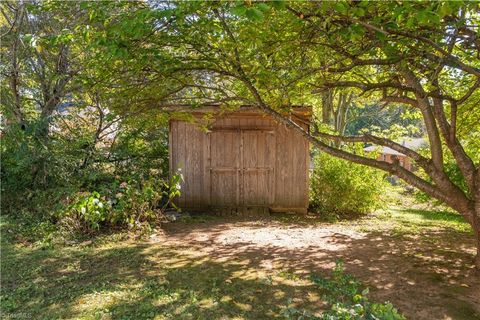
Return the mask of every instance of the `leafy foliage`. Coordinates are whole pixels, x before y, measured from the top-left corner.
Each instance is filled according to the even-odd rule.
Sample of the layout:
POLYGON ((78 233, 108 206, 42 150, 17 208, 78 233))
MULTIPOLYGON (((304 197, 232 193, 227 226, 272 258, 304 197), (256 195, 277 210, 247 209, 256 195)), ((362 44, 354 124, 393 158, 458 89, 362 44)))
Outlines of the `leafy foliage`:
POLYGON ((403 131, 394 134, 402 136, 420 137, 425 134, 425 130, 417 112, 413 112, 404 106, 395 105, 388 108, 375 104, 372 105, 359 106, 350 109, 349 117, 346 126, 346 133, 350 135, 356 135, 365 132, 374 132, 379 131, 383 133, 389 130, 391 131, 394 127, 399 128, 403 131))
MULTIPOLYGON (((119 128, 109 136, 99 139, 94 138, 95 128, 84 122, 76 115, 71 114, 61 122, 53 119, 53 124, 65 125, 64 121, 69 121, 69 130, 53 131, 48 140, 38 139, 31 124, 26 129, 12 127, 2 135, 2 158, 1 167, 2 189, 2 214, 22 216, 25 221, 33 221, 33 229, 44 223, 55 225, 67 230, 91 232, 99 230, 106 226, 131 228, 148 227, 149 223, 158 222, 166 208, 173 206, 173 199, 181 193, 178 188, 181 175, 175 175, 170 179, 168 175, 168 155, 167 138, 164 127, 153 128, 131 129, 131 125, 119 128), (138 159, 145 156, 146 160, 138 159)), ((25 236, 36 240, 45 235, 24 230, 25 236)))
POLYGON ((123 182, 119 184, 115 182, 109 185, 102 186, 103 195, 96 191, 84 194, 81 193, 77 195, 77 199, 65 212, 61 213, 59 218, 66 224, 70 226, 83 226, 89 231, 99 230, 101 226, 126 226, 131 229, 141 229, 145 227, 149 227, 149 223, 158 223, 162 221, 164 210, 171 206, 178 210, 172 200, 180 195, 180 184, 182 177, 180 173, 172 175, 170 180, 159 179, 151 176, 148 180, 137 180, 131 179, 127 182, 123 182))
POLYGON ((110 202, 105 202, 100 196, 99 192, 93 192, 89 195, 85 196, 81 198, 72 206, 71 211, 78 215, 81 219, 85 221, 88 227, 99 230, 100 224, 106 220, 111 204, 110 202))
MULTIPOLYGON (((347 148, 340 142, 332 144, 331 130, 303 132, 318 149, 343 159, 377 168, 395 175, 459 211, 474 225, 476 238, 480 238, 478 204, 478 152, 480 71, 478 33, 480 20, 477 3, 464 1, 450 2, 410 2, 326 1, 317 2, 273 1, 217 2, 183 1, 17 2, 3 1, 1 5, 2 62, 0 84, 2 103, 2 137, 7 143, 2 152, 6 160, 2 167, 2 185, 11 199, 27 196, 31 203, 37 203, 34 194, 67 187, 73 189, 68 202, 76 193, 97 191, 116 180, 127 182, 132 174, 137 181, 147 180, 154 168, 165 180, 166 164, 165 114, 172 113, 172 106, 195 107, 206 105, 219 105, 221 109, 250 105, 260 108, 280 122, 298 129, 285 114, 298 105, 321 105, 320 92, 334 88, 362 98, 358 104, 382 106, 373 110, 377 117, 384 117, 383 107, 388 104, 404 106, 406 117, 421 118, 430 142, 430 151, 421 157, 393 143, 391 135, 401 131, 416 132, 405 127, 409 121, 386 121, 380 125, 382 136, 343 137, 358 144, 369 143, 388 146, 408 155, 423 171, 411 172, 394 163, 376 160, 347 148), (144 118, 157 122, 161 130, 151 130, 144 118), (450 159, 457 167, 450 167, 450 159)), ((342 210, 352 210, 359 202, 343 206, 342 210)), ((10 213, 16 202, 7 200, 10 213)), ((362 131, 355 125, 351 132, 362 131)), ((480 251, 476 263, 480 269, 480 251)))
POLYGON ((390 302, 378 303, 370 302, 367 297, 369 292, 368 288, 360 291, 360 283, 351 275, 345 273, 342 261, 337 261, 336 265, 333 271, 332 277, 328 279, 313 275, 311 277, 312 283, 323 293, 323 297, 329 306, 329 310, 323 312, 321 316, 315 316, 307 311, 289 307, 283 310, 283 315, 288 319, 347 320, 372 320, 376 319, 383 320, 402 320, 407 319, 396 310, 390 302))
POLYGON ((311 174, 310 199, 311 208, 315 211, 326 215, 365 214, 381 207, 382 205, 382 195, 384 194, 387 184, 384 178, 384 174, 377 170, 367 167, 350 163, 344 160, 338 159, 323 153, 318 153, 314 159, 314 168, 311 174))

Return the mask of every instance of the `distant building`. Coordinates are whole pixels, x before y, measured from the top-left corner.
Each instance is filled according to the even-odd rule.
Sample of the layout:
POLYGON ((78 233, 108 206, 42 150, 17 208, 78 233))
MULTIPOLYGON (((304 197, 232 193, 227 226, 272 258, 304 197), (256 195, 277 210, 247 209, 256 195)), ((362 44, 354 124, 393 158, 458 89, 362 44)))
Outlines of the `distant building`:
MULTIPOLYGON (((394 159, 398 159, 400 165, 411 172, 415 169, 412 163, 410 158, 403 154, 388 147, 381 147, 373 145, 368 147, 364 148, 364 151, 369 152, 379 152, 377 160, 393 163, 394 159)), ((429 146, 424 138, 404 138, 400 143, 404 146, 413 150, 417 150, 424 147, 429 146)))

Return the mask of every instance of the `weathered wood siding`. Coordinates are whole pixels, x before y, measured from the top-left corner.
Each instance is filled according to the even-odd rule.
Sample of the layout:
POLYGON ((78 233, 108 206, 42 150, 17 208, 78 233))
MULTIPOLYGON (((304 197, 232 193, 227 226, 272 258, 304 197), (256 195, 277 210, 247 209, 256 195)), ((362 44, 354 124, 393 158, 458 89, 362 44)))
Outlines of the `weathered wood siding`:
POLYGON ((305 212, 308 206, 308 186, 309 144, 298 132, 276 123, 270 118, 258 113, 249 115, 233 113, 218 119, 213 125, 210 132, 206 133, 193 124, 178 120, 170 120, 170 167, 173 172, 180 168, 183 174, 182 195, 176 202, 180 207, 188 209, 205 209, 213 207, 266 207, 278 211, 292 211, 305 212))

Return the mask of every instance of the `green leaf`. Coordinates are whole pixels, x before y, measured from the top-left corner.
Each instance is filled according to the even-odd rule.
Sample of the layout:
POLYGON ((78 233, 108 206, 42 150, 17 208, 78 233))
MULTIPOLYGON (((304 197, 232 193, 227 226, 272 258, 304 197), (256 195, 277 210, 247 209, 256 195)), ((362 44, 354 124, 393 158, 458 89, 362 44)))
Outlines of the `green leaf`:
POLYGON ((386 43, 383 48, 384 53, 389 57, 393 57, 392 58, 397 56, 397 49, 395 47, 388 43, 386 43))
POLYGON ((350 28, 352 41, 353 40, 358 40, 362 38, 366 31, 365 28, 359 25, 352 25, 350 28))
POLYGON ((428 22, 431 23, 435 24, 439 24, 441 19, 440 16, 433 12, 429 12, 428 17, 428 22))
POLYGON ((89 1, 81 1, 80 4, 80 9, 84 10, 88 8, 89 6, 89 1))
POLYGON ((247 9, 244 4, 240 4, 230 9, 230 12, 235 15, 238 16, 245 16, 247 9))
POLYGON ((158 14, 159 17, 163 17, 168 19, 175 15, 175 13, 176 13, 174 9, 166 9, 159 11, 158 14))
POLYGON ((273 8, 277 10, 281 10, 285 8, 286 7, 285 5, 285 1, 283 0, 275 0, 268 3, 273 7, 273 8))
POLYGON ((392 22, 389 22, 384 25, 385 29, 396 30, 398 30, 398 26, 395 22, 391 21, 392 22))
POLYGON ((413 27, 415 24, 416 20, 414 16, 410 16, 412 17, 409 17, 406 23, 406 26, 409 28, 413 27))
POLYGON ((438 12, 438 14, 442 17, 452 14, 453 11, 448 2, 445 2, 440 5, 438 12))
POLYGON ((23 41, 30 44, 31 43, 33 39, 33 35, 31 34, 25 34, 23 37, 23 41))
POLYGON ((387 40, 387 36, 384 33, 377 31, 375 33, 376 38, 382 42, 386 41, 387 40))
POLYGON ((346 14, 348 10, 348 8, 346 4, 342 2, 337 2, 335 5, 335 10, 341 14, 346 14))
POLYGON ((256 9, 257 8, 261 11, 265 13, 266 12, 270 10, 270 8, 267 4, 263 3, 260 3, 256 5, 256 9))
POLYGON ((423 10, 420 10, 415 16, 418 22, 419 23, 424 25, 429 23, 428 15, 427 11, 423 10))
POLYGON ((359 17, 363 17, 365 14, 365 10, 363 8, 359 7, 358 7, 356 8, 355 8, 353 12, 354 14, 355 15, 359 17))
POLYGON ((255 8, 248 8, 246 12, 246 16, 250 19, 254 21, 260 21, 264 19, 264 15, 263 12, 255 8))

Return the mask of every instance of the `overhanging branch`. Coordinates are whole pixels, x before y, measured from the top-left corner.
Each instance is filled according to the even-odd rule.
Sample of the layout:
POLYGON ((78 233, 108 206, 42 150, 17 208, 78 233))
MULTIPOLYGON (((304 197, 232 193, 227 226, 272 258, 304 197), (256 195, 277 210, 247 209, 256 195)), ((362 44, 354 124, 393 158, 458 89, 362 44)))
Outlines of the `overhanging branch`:
POLYGON ((403 145, 386 138, 379 137, 369 134, 358 136, 347 136, 335 135, 319 132, 315 135, 334 141, 339 142, 352 142, 373 143, 379 145, 388 147, 396 151, 401 153, 417 162, 422 168, 427 168, 430 163, 429 159, 421 155, 415 151, 403 145))

